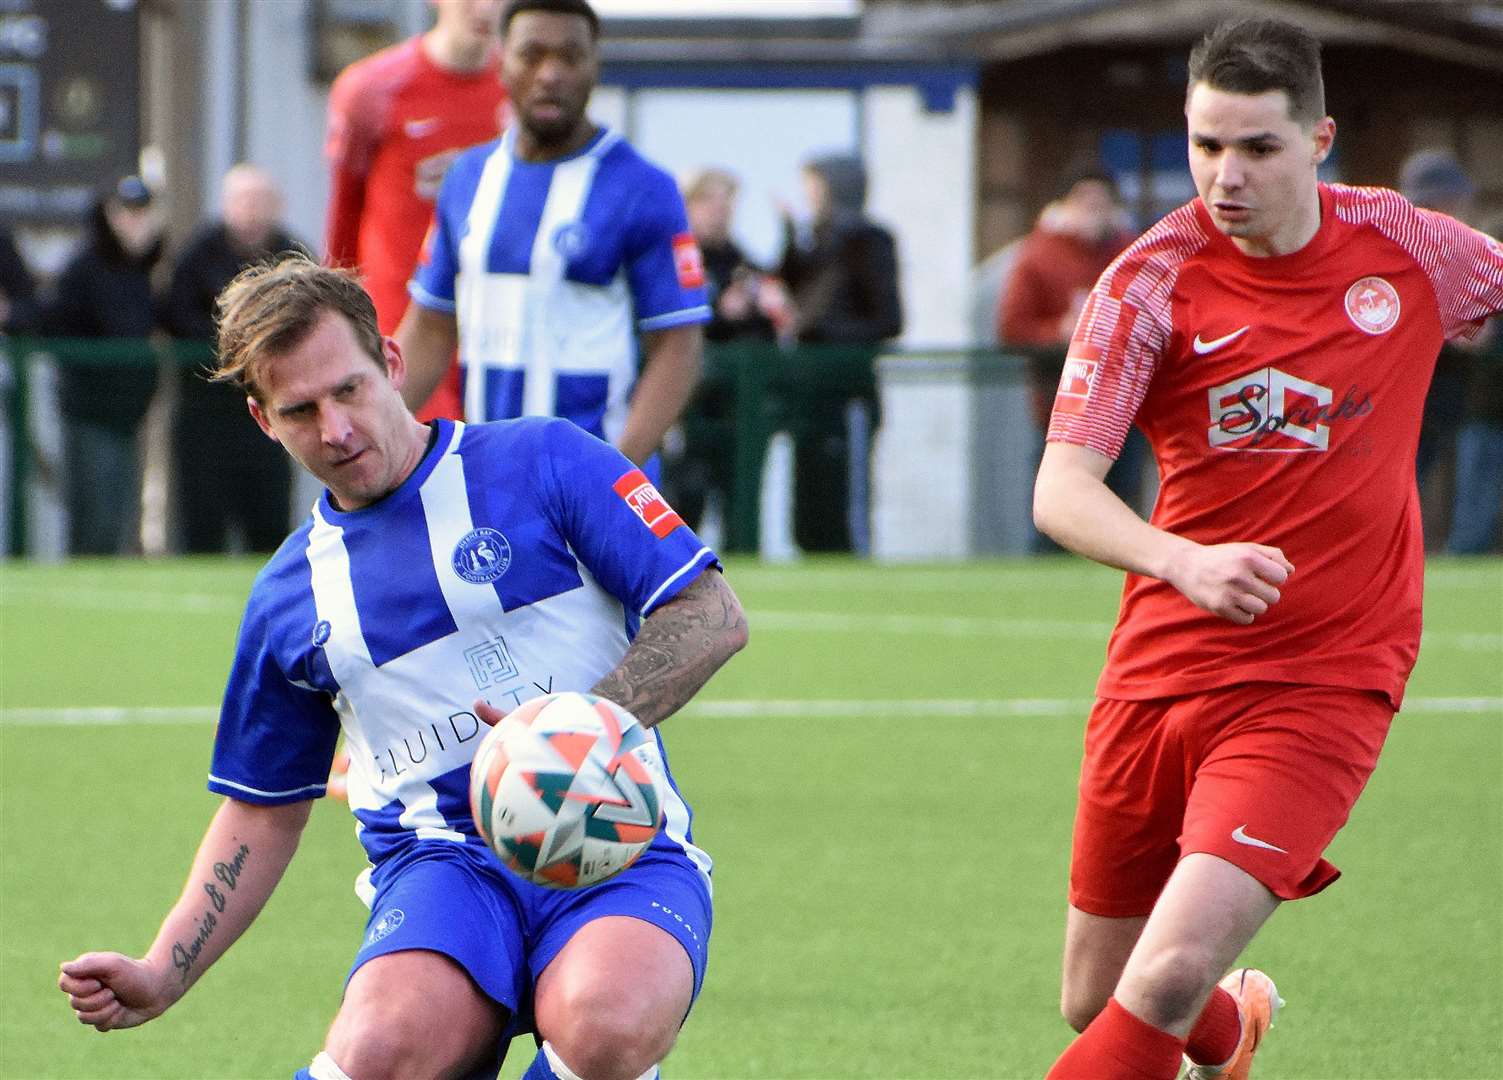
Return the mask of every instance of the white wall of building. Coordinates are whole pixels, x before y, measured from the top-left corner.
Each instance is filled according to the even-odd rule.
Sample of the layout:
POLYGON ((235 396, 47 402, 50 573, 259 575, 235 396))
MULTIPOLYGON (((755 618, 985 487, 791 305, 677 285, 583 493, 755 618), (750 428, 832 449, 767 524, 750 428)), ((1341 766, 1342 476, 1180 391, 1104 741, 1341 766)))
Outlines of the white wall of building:
POLYGON ((869 210, 873 216, 893 230, 898 240, 905 327, 902 343, 908 347, 964 346, 970 343, 968 284, 974 263, 977 100, 973 89, 958 89, 950 112, 926 112, 919 91, 909 86, 873 86, 864 95, 864 153, 870 176, 869 210))

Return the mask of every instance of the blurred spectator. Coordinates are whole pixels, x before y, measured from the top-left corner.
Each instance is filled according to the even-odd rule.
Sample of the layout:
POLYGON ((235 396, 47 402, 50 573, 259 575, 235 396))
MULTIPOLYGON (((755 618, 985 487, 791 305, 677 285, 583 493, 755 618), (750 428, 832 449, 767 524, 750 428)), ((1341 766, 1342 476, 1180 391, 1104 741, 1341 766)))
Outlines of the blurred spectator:
MULTIPOLYGON (((431 30, 350 65, 331 88, 326 149, 332 176, 325 243, 327 260, 334 265, 358 266, 375 303, 380 331, 393 334, 409 302, 407 288, 443 176, 461 149, 495 139, 503 127, 506 95, 500 80, 499 23, 503 0, 430 0, 437 18, 431 30)), ((418 414, 424 420, 437 415, 461 417, 458 368, 453 368, 418 414)))
POLYGON ((10 229, 0 225, 0 333, 24 333, 33 326, 37 311, 36 304, 35 284, 28 269, 16 248, 10 229))
POLYGON ((776 340, 782 330, 790 329, 787 293, 780 281, 753 263, 732 237, 732 225, 739 184, 733 175, 721 169, 707 168, 692 173, 682 185, 689 226, 700 246, 704 265, 707 295, 714 315, 704 331, 708 342, 726 342, 736 340, 776 340))
MULTIPOLYGON (((246 550, 270 553, 278 547, 290 528, 291 475, 285 454, 249 422, 244 394, 204 378, 204 363, 177 367, 178 400, 172 428, 175 519, 180 523, 182 551, 192 554, 222 553, 231 548, 231 529, 237 530, 246 550)), ((241 269, 289 249, 304 250, 282 227, 283 196, 275 180, 261 168, 242 162, 226 172, 221 188, 221 217, 205 224, 194 234, 176 262, 163 311, 164 326, 175 338, 208 344, 215 339, 215 298, 241 269)))
MULTIPOLYGON (((1030 409, 1036 429, 1036 455, 1041 450, 1068 345, 1092 285, 1132 238, 1114 180, 1104 173, 1086 172, 1073 177, 1057 200, 1046 206, 1033 230, 1024 238, 1002 293, 996 316, 998 340, 1006 347, 1020 350, 1028 356, 1030 409)), ((1142 435, 1134 427, 1107 478, 1110 489, 1136 510, 1141 508, 1143 467, 1148 451, 1142 435)), ((1051 541, 1037 536, 1034 546, 1040 550, 1055 550, 1051 541)))
MULTIPOLYGON (((1491 355, 1474 357, 1468 369, 1463 420, 1456 441, 1455 499, 1446 551, 1455 554, 1482 554, 1500 550, 1500 522, 1503 512, 1503 328, 1495 317, 1476 344, 1491 355)), ((1482 231, 1495 238, 1503 238, 1503 215, 1486 223, 1482 231)))
POLYGON ((858 157, 836 155, 813 159, 804 167, 802 178, 813 221, 809 236, 800 240, 790 216, 785 215, 785 249, 779 273, 791 292, 793 329, 799 344, 870 346, 854 394, 845 377, 822 371, 816 358, 801 372, 800 403, 790 421, 795 449, 794 538, 805 551, 866 551, 870 438, 879 422, 874 369, 876 346, 901 334, 902 324, 896 245, 892 234, 865 215, 867 172, 858 157))
MULTIPOLYGON (((64 421, 64 454, 70 554, 116 554, 128 549, 138 518, 140 495, 138 432, 155 390, 157 377, 149 352, 143 348, 140 364, 112 356, 97 364, 64 362, 59 373, 59 409, 64 421)), ((91 211, 84 246, 62 271, 53 297, 40 314, 40 327, 43 333, 60 337, 146 339, 157 324, 150 276, 163 251, 162 223, 150 191, 138 177, 128 175, 103 195, 91 211)))
MULTIPOLYGON (((1425 401, 1416 461, 1427 550, 1438 550, 1450 526, 1458 433, 1466 410, 1467 386, 1474 363, 1467 347, 1446 342, 1441 348, 1425 401)), ((1470 222, 1475 187, 1454 156, 1444 150, 1423 150, 1410 155, 1400 167, 1399 191, 1414 204, 1470 222)))
MULTIPOLYGON (((721 169, 703 168, 684 178, 682 186, 688 222, 703 255, 706 294, 714 316, 704 331, 709 343, 760 342, 771 347, 779 336, 779 327, 788 328, 788 299, 782 283, 754 264, 733 239, 732 224, 739 184, 735 176, 721 169)), ((711 370, 700 380, 679 424, 683 439, 675 454, 669 439, 665 457, 665 495, 693 529, 701 530, 707 506, 716 505, 724 515, 733 486, 735 454, 734 389, 732 375, 711 370)))

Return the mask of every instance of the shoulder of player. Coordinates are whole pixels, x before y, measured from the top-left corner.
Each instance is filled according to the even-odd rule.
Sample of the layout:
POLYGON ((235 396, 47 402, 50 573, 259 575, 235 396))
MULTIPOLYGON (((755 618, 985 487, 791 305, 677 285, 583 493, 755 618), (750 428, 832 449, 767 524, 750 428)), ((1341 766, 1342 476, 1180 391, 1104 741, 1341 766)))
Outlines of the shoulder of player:
POLYGON ((245 626, 266 626, 275 621, 279 613, 285 611, 309 593, 311 588, 310 567, 307 554, 314 522, 311 516, 285 539, 256 575, 247 600, 243 622, 245 626))
POLYGON ((629 185, 629 189, 654 197, 660 197, 669 191, 677 198, 679 185, 669 171, 643 155, 622 136, 612 131, 607 131, 604 138, 610 142, 599 149, 599 166, 602 176, 629 185))
POLYGON ((456 198, 461 199, 466 207, 478 187, 481 176, 491 158, 502 150, 501 139, 497 138, 465 149, 459 152, 446 170, 438 197, 441 205, 451 206, 456 198))
POLYGON ((383 48, 350 64, 339 73, 331 87, 331 93, 354 93, 384 91, 394 82, 400 82, 410 78, 420 70, 420 37, 412 37, 383 48))
POLYGON ((1110 264, 1099 279, 1098 288, 1104 288, 1114 296, 1132 299, 1136 295, 1140 302, 1149 293, 1161 291, 1166 284, 1171 284, 1185 264, 1204 249, 1211 239, 1192 203, 1188 203, 1164 217, 1124 249, 1110 264))
POLYGON ((1478 234, 1462 221, 1443 213, 1417 206, 1397 191, 1387 188, 1326 184, 1331 194, 1335 216, 1348 226, 1377 233, 1390 243, 1399 247, 1432 274, 1452 258, 1472 250, 1467 238, 1476 239, 1478 234))
POLYGON ((506 460, 524 462, 554 452, 561 441, 570 441, 585 433, 570 421, 555 417, 539 416, 513 418, 466 424, 461 437, 454 449, 461 454, 497 455, 506 460))

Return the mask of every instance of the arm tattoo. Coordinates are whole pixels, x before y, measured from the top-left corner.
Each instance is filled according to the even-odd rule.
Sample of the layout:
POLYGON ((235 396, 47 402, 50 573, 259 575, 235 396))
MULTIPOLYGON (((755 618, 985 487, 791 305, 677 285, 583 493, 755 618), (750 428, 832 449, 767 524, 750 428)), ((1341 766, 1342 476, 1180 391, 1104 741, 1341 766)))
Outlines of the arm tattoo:
POLYGON ((678 595, 647 618, 618 666, 590 690, 630 710, 644 725, 649 727, 680 709, 746 640, 747 626, 740 604, 718 571, 706 570, 678 595))
POLYGON ((229 861, 218 861, 213 865, 214 880, 203 883, 202 888, 208 899, 208 905, 203 914, 196 919, 198 930, 188 943, 178 942, 172 946, 171 958, 183 984, 187 984, 200 958, 201 953, 214 934, 219 922, 218 916, 224 912, 229 901, 229 895, 236 889, 250 853, 248 845, 241 843, 229 861))

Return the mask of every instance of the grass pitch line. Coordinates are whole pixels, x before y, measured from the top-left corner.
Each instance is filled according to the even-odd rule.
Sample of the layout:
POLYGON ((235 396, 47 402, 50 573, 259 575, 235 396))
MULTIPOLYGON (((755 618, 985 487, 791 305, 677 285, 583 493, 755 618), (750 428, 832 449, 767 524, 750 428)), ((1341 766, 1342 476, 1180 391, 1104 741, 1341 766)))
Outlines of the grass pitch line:
MULTIPOLYGON (((1090 698, 804 699, 711 699, 692 703, 683 710, 684 715, 713 719, 752 719, 760 717, 853 719, 901 717, 966 718, 1084 717, 1092 705, 1090 698)), ((0 727, 105 727, 131 724, 177 726, 194 726, 214 723, 219 710, 210 706, 154 707, 104 707, 0 708, 0 727)), ((1401 716, 1503 713, 1503 697, 1409 697, 1401 716)))

